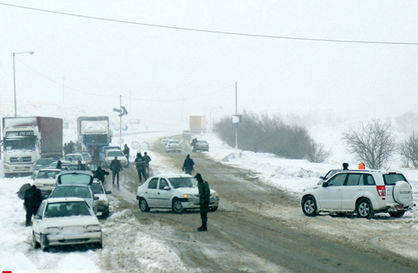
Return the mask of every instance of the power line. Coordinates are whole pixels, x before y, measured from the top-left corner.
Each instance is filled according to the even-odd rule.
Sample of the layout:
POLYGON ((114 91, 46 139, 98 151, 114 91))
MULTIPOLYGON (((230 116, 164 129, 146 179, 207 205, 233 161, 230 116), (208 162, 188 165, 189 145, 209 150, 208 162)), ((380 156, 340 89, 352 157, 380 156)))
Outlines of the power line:
POLYGON ((302 41, 319 42, 342 43, 371 44, 394 45, 400 45, 417 46, 418 42, 410 42, 388 41, 359 40, 332 39, 286 36, 262 34, 225 31, 195 28, 173 26, 167 25, 154 24, 132 21, 93 16, 72 13, 66 12, 43 9, 0 2, 0 5, 11 7, 47 13, 76 17, 86 19, 119 23, 143 26, 146 27, 162 28, 183 31, 196 32, 200 32, 214 34, 234 36, 240 36, 258 38, 265 38, 276 39, 293 40, 302 41))

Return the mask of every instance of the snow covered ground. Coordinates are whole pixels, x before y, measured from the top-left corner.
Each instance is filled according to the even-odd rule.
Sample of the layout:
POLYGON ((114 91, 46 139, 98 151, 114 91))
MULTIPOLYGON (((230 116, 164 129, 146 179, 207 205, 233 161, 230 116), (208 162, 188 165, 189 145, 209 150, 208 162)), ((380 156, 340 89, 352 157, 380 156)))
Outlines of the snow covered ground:
MULTIPOLYGON (((106 248, 106 238, 111 245, 123 240, 121 236, 114 233, 105 235, 105 247, 101 250, 89 250, 85 252, 66 252, 44 253, 40 250, 34 251, 31 247, 31 228, 24 226, 25 214, 21 200, 17 197, 16 193, 22 184, 32 181, 28 178, 3 178, 2 167, 2 162, 0 162, 0 208, 2 219, 0 223, 0 242, 2 246, 0 253, 0 269, 20 272, 101 272, 100 264, 105 257, 110 254, 106 248)), ((331 160, 327 163, 313 163, 303 160, 291 160, 280 158, 271 154, 259 153, 237 150, 226 145, 212 133, 201 137, 210 142, 210 152, 206 154, 214 160, 241 168, 251 170, 260 180, 299 196, 303 189, 316 184, 320 176, 324 174, 330 169, 340 167, 342 162, 331 160)), ((145 232, 138 231, 138 235, 144 240, 134 240, 130 242, 136 250, 141 263, 148 272, 160 272, 169 265, 174 266, 181 271, 184 267, 179 257, 165 245, 145 232), (150 251, 155 254, 165 259, 159 260, 148 258, 150 251)), ((103 229, 105 234, 116 227, 123 235, 123 229, 129 227, 129 219, 133 217, 129 211, 124 210, 113 214, 103 222, 103 229), (120 227, 119 222, 126 222, 120 227)), ((142 147, 135 147, 139 150, 146 151, 148 144, 163 136, 168 136, 177 133, 172 131, 146 134, 125 136, 123 141, 129 145, 140 143, 142 147)), ((414 192, 414 200, 418 204, 418 170, 406 169, 400 169, 412 183, 414 192)), ((413 211, 406 213, 402 220, 412 222, 412 229, 418 230, 417 220, 418 216, 418 211, 416 207, 413 211)), ((155 165, 160 164, 162 161, 157 154, 149 151, 155 165)), ((136 149, 131 147, 131 156, 135 155, 136 149)), ((349 162, 352 168, 356 167, 357 162, 349 162)))

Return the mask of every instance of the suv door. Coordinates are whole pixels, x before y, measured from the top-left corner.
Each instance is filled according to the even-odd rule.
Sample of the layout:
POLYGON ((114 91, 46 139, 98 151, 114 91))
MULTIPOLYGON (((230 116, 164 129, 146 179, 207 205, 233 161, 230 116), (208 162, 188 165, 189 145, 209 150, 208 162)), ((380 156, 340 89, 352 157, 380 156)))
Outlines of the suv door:
POLYGON ((319 207, 322 209, 336 210, 340 210, 341 208, 342 190, 343 186, 348 174, 344 173, 342 174, 337 174, 327 181, 323 183, 323 185, 319 191, 319 207))
POLYGON ((350 173, 347 178, 342 189, 342 193, 341 206, 342 210, 354 210, 355 208, 355 201, 357 195, 362 191, 362 187, 358 185, 363 185, 363 174, 359 173, 350 173))

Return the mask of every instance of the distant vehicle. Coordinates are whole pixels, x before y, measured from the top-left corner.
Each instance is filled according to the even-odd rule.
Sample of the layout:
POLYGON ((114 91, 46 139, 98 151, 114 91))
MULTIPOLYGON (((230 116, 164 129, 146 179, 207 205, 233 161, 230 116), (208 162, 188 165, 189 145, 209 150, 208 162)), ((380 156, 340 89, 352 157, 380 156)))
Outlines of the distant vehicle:
POLYGON ((2 120, 3 144, 3 170, 6 177, 21 174, 29 175, 33 173, 35 162, 41 158, 54 157, 60 158, 62 156, 63 136, 63 120, 59 118, 45 117, 38 117, 4 117, 2 120))
POLYGON ((374 213, 383 212, 387 212, 393 217, 402 217, 406 211, 411 209, 414 205, 413 202, 412 187, 408 182, 402 173, 376 170, 355 170, 343 171, 341 170, 321 184, 304 190, 301 202, 302 210, 306 216, 314 216, 323 211, 330 212, 357 213, 358 217, 369 218, 373 217, 374 213))
POLYGON ((192 138, 192 133, 193 132, 187 130, 183 131, 183 135, 182 133, 183 139, 184 139, 188 141, 192 138))
POLYGON ((128 162, 127 159, 121 150, 106 150, 104 160, 104 164, 106 167, 110 167, 111 162, 116 156, 118 160, 120 160, 122 167, 126 167, 128 166, 128 162))
POLYGON ((85 200, 89 206, 91 208, 96 212, 95 204, 95 200, 98 200, 98 198, 93 196, 94 195, 90 187, 91 186, 79 184, 58 184, 52 191, 48 199, 54 198, 71 197, 76 197, 81 198, 85 200))
POLYGON ((206 129, 206 121, 205 116, 191 116, 190 115, 189 120, 190 131, 194 133, 203 133, 206 129))
POLYGON ((170 139, 165 145, 165 151, 168 152, 181 152, 182 150, 182 145, 180 141, 181 140, 174 139, 170 139))
POLYGON ((49 167, 51 163, 56 162, 57 160, 57 158, 42 158, 38 160, 37 160, 34 165, 34 171, 36 171, 40 169, 49 167))
POLYGON ((69 154, 66 154, 64 158, 67 161, 75 162, 82 161, 80 162, 85 163, 83 156, 81 153, 73 153, 69 154))
POLYGON ((99 149, 104 146, 108 146, 111 141, 111 132, 109 128, 109 116, 82 116, 77 119, 77 127, 78 143, 81 147, 81 150, 85 150, 89 151, 92 146, 99 149))
POLYGON ((62 171, 58 169, 49 169, 45 168, 47 169, 41 169, 39 170, 34 178, 34 182, 33 183, 36 187, 40 189, 42 194, 44 197, 48 197, 52 190, 55 188, 56 184, 56 176, 62 171))
POLYGON ((193 147, 193 151, 195 152, 200 151, 209 151, 209 143, 205 140, 197 140, 194 145, 193 147))
POLYGON ((41 247, 43 251, 47 251, 50 247, 66 245, 93 244, 100 248, 102 247, 102 232, 100 224, 97 218, 92 210, 84 200, 80 198, 50 198, 43 201, 34 219, 32 230, 32 244, 34 248, 41 247))
MULTIPOLYGON (((172 209, 175 213, 180 213, 187 209, 195 209, 199 208, 199 194, 196 179, 190 175, 182 174, 169 174, 165 175, 160 175, 152 177, 145 181, 137 190, 137 198, 140 210, 144 212, 148 211, 152 208, 172 209)), ((218 194, 212 189, 209 191, 211 192, 209 208, 210 211, 216 211, 218 208, 220 199, 218 194)))
POLYGON ((121 147, 119 146, 103 146, 100 150, 100 161, 103 162, 104 162, 104 160, 105 154, 107 150, 120 150, 121 152, 121 147))
POLYGON ((91 188, 94 194, 94 196, 98 197, 98 200, 96 200, 95 204, 97 212, 96 211, 97 216, 108 217, 109 215, 109 201, 107 197, 107 194, 111 194, 113 192, 109 191, 106 191, 102 183, 102 182, 97 179, 94 179, 91 188))
POLYGON ((164 137, 162 138, 161 139, 161 143, 164 145, 166 145, 168 142, 169 141, 173 139, 170 137, 164 137))

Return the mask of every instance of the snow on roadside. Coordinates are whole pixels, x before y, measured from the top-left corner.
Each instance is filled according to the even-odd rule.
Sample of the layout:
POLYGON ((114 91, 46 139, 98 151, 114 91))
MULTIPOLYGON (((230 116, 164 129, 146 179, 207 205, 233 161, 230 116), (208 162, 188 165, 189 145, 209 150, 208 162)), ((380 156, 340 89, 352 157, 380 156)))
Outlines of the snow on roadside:
MULTIPOLYGON (((312 163, 305 160, 294 160, 281 158, 273 154, 265 153, 257 153, 249 151, 245 151, 233 148, 226 144, 215 135, 208 132, 205 136, 197 137, 206 139, 210 144, 210 152, 207 153, 209 157, 216 161, 244 169, 250 170, 255 173, 256 177, 266 183, 299 196, 305 188, 315 186, 319 180, 319 177, 326 174, 330 169, 340 168, 340 165, 325 163, 312 163)), ((406 177, 411 184, 413 189, 414 202, 418 205, 418 170, 398 168, 406 177)), ((414 206, 413 210, 406 213, 405 218, 411 218, 418 219, 418 208, 414 206)), ((418 229, 417 224, 413 227, 418 229)))

